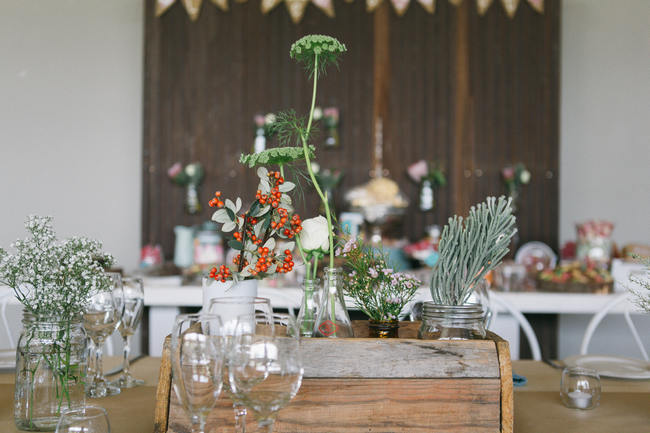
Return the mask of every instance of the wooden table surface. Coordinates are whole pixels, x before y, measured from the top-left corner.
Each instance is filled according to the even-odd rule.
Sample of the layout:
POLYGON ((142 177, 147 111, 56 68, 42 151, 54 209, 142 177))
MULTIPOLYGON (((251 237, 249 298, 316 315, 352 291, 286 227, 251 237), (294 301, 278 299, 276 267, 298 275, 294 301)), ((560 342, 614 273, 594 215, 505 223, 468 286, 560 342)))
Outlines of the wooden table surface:
MULTIPOLYGON (((650 380, 640 381, 631 381, 607 379, 602 380, 603 393, 601 399, 601 405, 596 409, 588 411, 569 409, 563 406, 559 398, 560 371, 552 368, 540 362, 530 361, 513 361, 513 372, 527 377, 528 383, 523 387, 515 388, 514 404, 515 408, 515 433, 650 433, 650 380)), ((159 358, 143 358, 135 363, 132 368, 134 375, 145 380, 145 386, 122 391, 121 395, 99 399, 88 399, 89 404, 99 405, 107 409, 113 433, 148 433, 153 431, 153 418, 155 391, 158 378, 159 358)), ((7 433, 18 432, 13 422, 13 406, 14 378, 13 374, 0 374, 0 432, 7 433)), ((117 359, 109 359, 105 362, 107 371, 117 364, 117 359)))

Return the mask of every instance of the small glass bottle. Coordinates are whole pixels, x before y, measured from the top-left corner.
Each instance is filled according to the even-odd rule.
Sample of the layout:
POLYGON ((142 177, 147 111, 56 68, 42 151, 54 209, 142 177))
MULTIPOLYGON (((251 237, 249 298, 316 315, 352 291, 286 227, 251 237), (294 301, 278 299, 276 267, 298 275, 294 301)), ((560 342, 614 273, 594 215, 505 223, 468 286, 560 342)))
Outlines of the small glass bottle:
POLYGON ((316 321, 314 327, 313 336, 324 338, 346 338, 354 336, 350 320, 344 299, 343 291, 342 270, 339 268, 325 268, 323 290, 320 299, 320 305, 316 321))
POLYGON ((313 335, 314 323, 318 315, 318 312, 320 300, 320 279, 308 279, 306 278, 303 284, 303 295, 299 313, 297 319, 300 329, 300 335, 303 337, 310 337, 313 335))
POLYGON ((423 303, 422 322, 418 334, 418 338, 422 339, 437 340, 461 340, 484 339, 486 334, 484 323, 485 318, 482 306, 479 304, 451 305, 441 305, 430 302, 423 303))
POLYGON ((23 312, 23 330, 17 345, 17 359, 15 375, 14 417, 16 426, 21 430, 38 431, 52 431, 56 426, 62 410, 83 408, 85 404, 85 394, 84 385, 87 369, 87 340, 80 316, 64 319, 57 317, 48 317, 36 316, 28 312, 23 312))
POLYGON ((422 181, 420 188, 420 201, 419 203, 421 211, 431 211, 434 207, 434 190, 431 181, 427 179, 422 181))

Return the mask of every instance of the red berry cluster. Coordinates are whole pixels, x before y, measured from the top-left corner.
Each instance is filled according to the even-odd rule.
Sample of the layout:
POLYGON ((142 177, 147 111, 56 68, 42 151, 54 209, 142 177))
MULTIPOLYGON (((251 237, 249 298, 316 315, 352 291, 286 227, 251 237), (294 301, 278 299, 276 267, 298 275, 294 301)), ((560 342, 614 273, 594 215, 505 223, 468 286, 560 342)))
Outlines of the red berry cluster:
POLYGON ((280 172, 276 172, 270 171, 268 175, 274 185, 271 190, 270 194, 262 194, 261 190, 256 191, 256 198, 262 206, 263 205, 270 204, 274 209, 278 208, 280 204, 280 200, 282 196, 282 192, 279 191, 279 185, 282 185, 284 182, 284 178, 280 174, 280 172))
POLYGON ((284 251, 285 257, 282 266, 278 266, 277 271, 279 273, 285 273, 289 272, 293 269, 294 265, 293 259, 291 251, 287 249, 287 250, 284 251))
MULTIPOLYGON (((241 261, 241 254, 239 254, 233 259, 233 263, 236 265, 239 265, 241 261)), ((248 266, 249 263, 248 260, 246 260, 244 259, 243 267, 248 266)))
POLYGON ((230 269, 226 266, 224 265, 220 265, 218 272, 216 267, 214 267, 210 270, 209 277, 214 279, 218 281, 224 282, 229 278, 231 277, 231 273, 230 269))
POLYGON ((220 208, 224 206, 224 202, 220 200, 221 193, 222 192, 219 191, 215 192, 215 198, 211 199, 209 202, 209 206, 212 207, 216 207, 220 208))

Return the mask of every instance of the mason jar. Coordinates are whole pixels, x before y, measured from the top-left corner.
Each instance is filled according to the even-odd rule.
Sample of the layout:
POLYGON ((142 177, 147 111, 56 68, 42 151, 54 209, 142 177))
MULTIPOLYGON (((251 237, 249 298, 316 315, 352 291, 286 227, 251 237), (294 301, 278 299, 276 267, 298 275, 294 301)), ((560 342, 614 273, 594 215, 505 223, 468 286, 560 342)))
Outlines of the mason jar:
POLYGON ((85 393, 84 386, 87 369, 87 337, 82 325, 81 315, 70 318, 36 316, 26 311, 23 315, 23 330, 18 342, 15 385, 14 408, 15 425, 21 430, 38 431, 54 431, 61 412, 67 409, 78 409, 85 406, 85 393))
POLYGON ((423 306, 421 326, 418 333, 418 338, 422 339, 437 340, 461 340, 484 339, 486 335, 483 307, 479 304, 451 305, 441 305, 430 302, 425 302, 423 306))

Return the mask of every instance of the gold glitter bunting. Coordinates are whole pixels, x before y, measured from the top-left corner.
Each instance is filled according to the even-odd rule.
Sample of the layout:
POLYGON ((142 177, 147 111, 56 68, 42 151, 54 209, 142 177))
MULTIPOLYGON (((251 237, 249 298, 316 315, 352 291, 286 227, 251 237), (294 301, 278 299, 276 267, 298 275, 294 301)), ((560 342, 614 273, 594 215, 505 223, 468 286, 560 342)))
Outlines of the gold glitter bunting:
POLYGON ((402 16, 406 11, 407 10, 410 3, 410 0, 391 0, 391 2, 398 16, 402 16))
POLYGON ((280 4, 281 0, 262 0, 261 3, 261 10, 264 15, 274 8, 279 4, 280 4))
POLYGON ((487 11, 493 2, 493 0, 476 0, 477 6, 477 8, 479 15, 484 15, 487 11))
POLYGON ((156 0, 155 9, 155 16, 158 17, 160 16, 165 12, 173 5, 176 0, 156 0))
POLYGON ((212 3, 216 5, 217 7, 223 11, 228 11, 229 9, 228 0, 212 0, 212 3))
POLYGON ((335 13, 334 9, 333 0, 311 0, 312 3, 321 10, 328 16, 331 18, 335 18, 335 13))
POLYGON ((515 14, 518 7, 519 1, 520 0, 501 0, 501 2, 509 18, 513 18, 515 14))
POLYGON ((181 0, 185 8, 187 13, 192 21, 196 21, 199 17, 202 0, 181 0))
POLYGON ((533 9, 540 13, 543 13, 544 9, 544 0, 527 0, 533 9))
POLYGON ((459 6, 462 2, 464 0, 449 0, 450 3, 455 6, 459 6))
POLYGON ((378 8, 382 1, 383 0, 366 0, 366 8, 367 12, 373 12, 378 8))
POLYGON ((291 18, 294 24, 299 23, 304 15, 306 7, 309 1, 310 0, 285 0, 285 4, 291 18))
POLYGON ((418 2, 428 13, 433 14, 435 13, 436 0, 417 0, 418 2))

